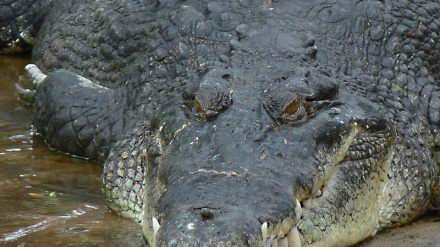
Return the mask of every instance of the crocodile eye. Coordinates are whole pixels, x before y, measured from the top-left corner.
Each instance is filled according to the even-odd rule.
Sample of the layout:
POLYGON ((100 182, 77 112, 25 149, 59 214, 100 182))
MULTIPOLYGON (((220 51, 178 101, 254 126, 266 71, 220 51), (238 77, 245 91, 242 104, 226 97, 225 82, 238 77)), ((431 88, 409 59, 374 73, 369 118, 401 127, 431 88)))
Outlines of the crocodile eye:
POLYGON ((193 108, 192 106, 194 113, 203 113, 203 111, 202 107, 197 99, 194 99, 193 102, 193 108))
POLYGON ((283 124, 287 124, 294 125, 302 122, 306 120, 308 113, 304 107, 307 103, 308 102, 304 102, 301 98, 296 98, 289 104, 288 104, 277 118, 278 121, 283 124))
POLYGON ((300 108, 300 104, 299 100, 295 100, 287 106, 283 113, 293 115, 298 112, 299 108, 300 108))
POLYGON ((195 92, 183 94, 184 99, 183 103, 184 111, 187 117, 197 121, 208 121, 212 120, 229 107, 232 103, 231 92, 217 85, 207 85, 205 84, 195 90, 195 92))
POLYGON ((271 117, 281 124, 286 124, 294 126, 302 123, 313 117, 322 107, 332 104, 332 102, 327 100, 314 101, 310 96, 303 95, 289 90, 285 91, 277 91, 272 93, 267 96, 263 102, 264 107, 271 117))

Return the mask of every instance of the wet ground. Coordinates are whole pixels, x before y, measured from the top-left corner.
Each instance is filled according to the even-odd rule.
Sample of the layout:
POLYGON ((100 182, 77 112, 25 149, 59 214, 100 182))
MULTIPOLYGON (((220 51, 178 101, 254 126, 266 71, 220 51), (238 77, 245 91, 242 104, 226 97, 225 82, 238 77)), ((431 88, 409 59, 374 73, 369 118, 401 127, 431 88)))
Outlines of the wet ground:
MULTIPOLYGON (((48 149, 42 140, 31 132, 31 116, 19 103, 14 87, 15 81, 29 89, 30 81, 23 69, 29 61, 28 56, 0 56, 0 246, 144 246, 139 226, 133 222, 114 215, 104 204, 100 189, 101 183, 101 165, 68 156, 48 149)), ((403 227, 383 231, 373 238, 362 243, 357 247, 440 247, 440 213, 432 212, 415 222, 403 227)))

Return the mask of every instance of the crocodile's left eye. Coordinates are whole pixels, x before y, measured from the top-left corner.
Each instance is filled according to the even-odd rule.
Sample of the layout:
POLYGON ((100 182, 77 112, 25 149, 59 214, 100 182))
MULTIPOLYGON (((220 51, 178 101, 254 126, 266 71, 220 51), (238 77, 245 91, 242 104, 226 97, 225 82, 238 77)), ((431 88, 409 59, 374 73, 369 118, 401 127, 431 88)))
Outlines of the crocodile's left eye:
POLYGON ((223 111, 227 109, 232 103, 231 92, 224 88, 219 85, 211 85, 203 84, 193 92, 188 93, 184 93, 183 98, 183 103, 185 114, 190 118, 199 121, 208 121, 213 119, 219 115, 223 111))
POLYGON ((311 118, 322 108, 331 104, 332 102, 328 100, 323 100, 315 101, 309 96, 304 95, 288 90, 284 91, 277 91, 272 93, 267 96, 263 102, 264 107, 271 117, 281 124, 288 124, 294 126, 302 123, 311 118))

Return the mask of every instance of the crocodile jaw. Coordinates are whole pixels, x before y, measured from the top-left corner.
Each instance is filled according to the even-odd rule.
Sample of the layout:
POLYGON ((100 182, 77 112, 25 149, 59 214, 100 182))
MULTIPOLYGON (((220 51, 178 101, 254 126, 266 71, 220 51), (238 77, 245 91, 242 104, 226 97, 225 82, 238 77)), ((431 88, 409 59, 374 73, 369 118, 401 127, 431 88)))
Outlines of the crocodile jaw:
MULTIPOLYGON (((386 148, 376 156, 363 160, 346 160, 351 146, 356 137, 366 130, 354 123, 351 131, 341 139, 345 140, 337 149, 333 156, 328 155, 328 150, 322 150, 320 154, 322 161, 332 165, 326 171, 324 186, 314 192, 312 196, 305 197, 299 194, 292 197, 295 202, 295 207, 289 217, 280 219, 275 222, 261 222, 257 235, 253 233, 249 233, 246 241, 238 243, 236 239, 227 240, 223 239, 205 245, 209 246, 334 246, 348 246, 376 233, 379 227, 379 213, 381 206, 383 189, 386 188, 386 177, 393 154, 392 146, 386 148), (357 170, 354 174, 359 175, 359 183, 348 185, 359 187, 352 193, 346 195, 351 198, 345 204, 346 213, 343 219, 336 219, 334 215, 344 215, 344 212, 332 213, 335 209, 328 205, 330 201, 337 206, 337 201, 348 180, 352 179, 353 172, 346 169, 357 170), (360 209, 361 205, 366 205, 360 209), (366 172, 367 167, 370 171, 366 172)), ((144 212, 143 230, 151 246, 168 246, 174 243, 185 244, 191 246, 196 243, 205 243, 202 239, 195 236, 191 237, 191 231, 198 230, 200 224, 209 223, 210 219, 187 221, 180 225, 174 225, 174 227, 181 227, 185 232, 185 237, 172 240, 176 232, 172 233, 162 226, 167 219, 163 211, 155 207, 145 207, 144 212), (159 222, 160 217, 164 220, 159 222)), ((194 174, 202 173, 233 177, 241 174, 216 172, 212 170, 198 169, 194 174)), ((145 198, 146 205, 157 205, 160 195, 152 196, 157 191, 152 188, 150 198, 145 198), (153 203, 152 198, 156 198, 153 203)), ((246 221, 237 217, 235 225, 246 221)), ((188 210, 194 210, 194 206, 188 210)))

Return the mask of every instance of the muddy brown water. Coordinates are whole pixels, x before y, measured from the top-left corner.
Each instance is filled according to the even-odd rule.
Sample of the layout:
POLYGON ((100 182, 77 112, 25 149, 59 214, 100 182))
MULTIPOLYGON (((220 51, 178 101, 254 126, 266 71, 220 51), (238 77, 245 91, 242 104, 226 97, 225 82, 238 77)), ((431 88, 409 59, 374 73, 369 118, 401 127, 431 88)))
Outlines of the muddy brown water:
MULTIPOLYGON (((0 56, 0 246, 145 246, 140 227, 132 221, 121 218, 112 213, 104 203, 101 192, 101 165, 50 150, 32 130, 30 113, 22 107, 17 98, 14 83, 30 88, 30 80, 24 70, 24 66, 31 61, 28 55, 19 56, 0 56)), ((362 243, 357 247, 405 247, 414 246, 433 247, 440 246, 440 213, 431 212, 415 222, 403 227, 383 231, 373 238, 362 243)))

